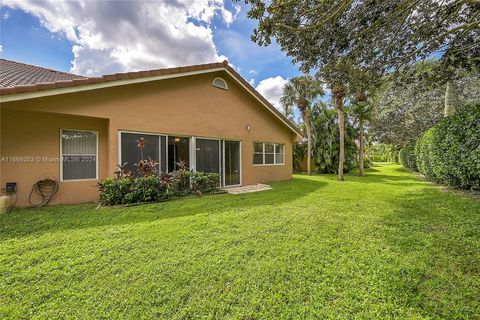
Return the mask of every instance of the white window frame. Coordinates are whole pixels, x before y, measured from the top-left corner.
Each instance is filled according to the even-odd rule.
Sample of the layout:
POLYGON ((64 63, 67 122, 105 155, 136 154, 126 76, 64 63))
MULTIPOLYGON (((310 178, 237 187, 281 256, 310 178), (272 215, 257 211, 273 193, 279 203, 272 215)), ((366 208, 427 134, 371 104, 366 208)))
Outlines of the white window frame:
MULTIPOLYGON (((263 142, 255 141, 254 140, 253 145, 252 162, 253 166, 278 166, 285 165, 285 144, 283 143, 263 142), (269 143, 267 144, 273 144, 274 149, 273 150, 274 159, 274 163, 270 164, 266 164, 265 161, 265 153, 266 155, 265 148, 265 144, 269 143), (261 153, 255 152, 255 144, 259 143, 257 144, 261 143, 263 147, 262 150, 263 150, 262 155, 263 153, 263 163, 261 164, 257 164, 253 163, 253 155, 261 153), (281 154, 280 153, 281 152, 276 152, 277 150, 277 146, 279 145, 283 145, 283 153, 282 151, 283 156, 283 160, 281 163, 277 163, 277 154, 281 154)), ((273 154, 269 152, 268 154, 273 154)))
POLYGON ((216 77, 212 82, 212 86, 213 86, 220 89, 227 90, 228 90, 228 85, 226 81, 224 81, 226 80, 220 77, 216 77), (225 87, 219 86, 215 84, 216 79, 217 80, 220 80, 224 83, 225 87))
MULTIPOLYGON (((89 181, 98 180, 99 174, 98 175, 99 165, 99 136, 98 131, 81 129, 69 129, 63 128, 65 129, 60 129, 60 166, 60 182, 89 181), (64 155, 63 152, 63 131, 69 131, 88 132, 95 133, 96 139, 96 152, 95 156, 96 162, 96 167, 95 178, 75 179, 64 179, 63 174, 64 155)), ((68 156, 93 156, 91 155, 67 154, 65 154, 68 156)))

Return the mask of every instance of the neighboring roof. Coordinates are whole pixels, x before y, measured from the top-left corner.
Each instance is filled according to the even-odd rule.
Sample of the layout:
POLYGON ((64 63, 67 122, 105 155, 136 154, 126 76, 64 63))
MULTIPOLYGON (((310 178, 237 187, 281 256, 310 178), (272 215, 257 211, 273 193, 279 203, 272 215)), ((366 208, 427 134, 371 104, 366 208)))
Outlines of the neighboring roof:
POLYGON ((28 99, 45 96, 97 89, 108 87, 159 80, 217 71, 225 71, 234 79, 248 91, 298 136, 302 137, 302 134, 298 128, 269 102, 254 88, 225 61, 218 63, 203 64, 172 68, 168 68, 144 71, 111 74, 97 77, 85 77, 35 66, 20 63, 4 59, 0 59, 0 102, 4 102, 28 99))
POLYGON ((17 62, 4 59, 0 59, 0 88, 4 88, 29 85, 33 85, 41 83, 49 83, 58 81, 80 79, 84 79, 85 77, 64 72, 17 62))

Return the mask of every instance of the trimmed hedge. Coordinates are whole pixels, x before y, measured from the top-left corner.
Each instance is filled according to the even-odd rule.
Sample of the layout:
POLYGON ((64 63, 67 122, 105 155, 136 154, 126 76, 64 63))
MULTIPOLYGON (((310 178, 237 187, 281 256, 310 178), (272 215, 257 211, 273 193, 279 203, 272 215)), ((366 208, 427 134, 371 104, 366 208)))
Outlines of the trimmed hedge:
POLYGON ((480 190, 480 104, 476 104, 464 108, 463 112, 458 113, 443 119, 436 125, 423 134, 417 142, 415 148, 416 163, 418 170, 429 179, 438 182, 443 183, 456 188, 480 190))
POLYGON ((416 171, 417 169, 416 161, 415 148, 415 143, 410 143, 406 145, 400 150, 398 157, 400 164, 409 169, 416 171))

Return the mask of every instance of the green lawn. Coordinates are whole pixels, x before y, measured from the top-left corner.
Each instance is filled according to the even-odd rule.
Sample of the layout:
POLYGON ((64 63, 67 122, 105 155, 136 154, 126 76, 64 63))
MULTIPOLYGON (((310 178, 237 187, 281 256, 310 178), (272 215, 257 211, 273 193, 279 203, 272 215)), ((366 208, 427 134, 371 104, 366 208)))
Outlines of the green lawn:
POLYGON ((333 175, 297 176, 291 181, 274 183, 273 190, 246 195, 216 195, 137 207, 95 210, 95 205, 63 206, 17 211, 0 216, 0 319, 41 318, 45 319, 74 318, 254 319, 480 319, 480 198, 444 190, 414 176, 399 166, 382 164, 369 170, 366 177, 347 176, 345 182, 339 183, 333 175))

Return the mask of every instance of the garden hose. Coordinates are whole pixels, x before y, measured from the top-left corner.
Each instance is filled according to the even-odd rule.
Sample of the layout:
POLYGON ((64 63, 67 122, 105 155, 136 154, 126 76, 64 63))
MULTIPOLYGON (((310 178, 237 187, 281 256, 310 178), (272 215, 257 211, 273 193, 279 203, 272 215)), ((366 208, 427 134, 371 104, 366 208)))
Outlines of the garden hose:
POLYGON ((33 185, 28 199, 31 207, 42 207, 48 204, 56 193, 57 193, 59 188, 59 184, 56 180, 52 179, 43 179, 35 182, 33 185), (31 198, 34 192, 41 197, 41 203, 33 203, 31 198))

